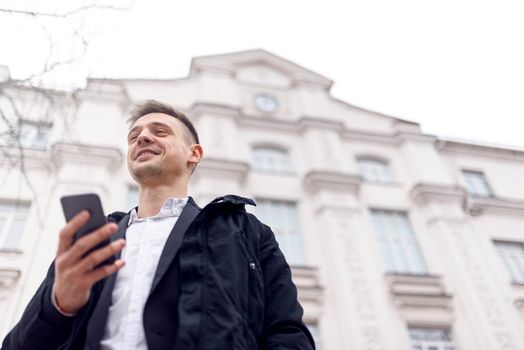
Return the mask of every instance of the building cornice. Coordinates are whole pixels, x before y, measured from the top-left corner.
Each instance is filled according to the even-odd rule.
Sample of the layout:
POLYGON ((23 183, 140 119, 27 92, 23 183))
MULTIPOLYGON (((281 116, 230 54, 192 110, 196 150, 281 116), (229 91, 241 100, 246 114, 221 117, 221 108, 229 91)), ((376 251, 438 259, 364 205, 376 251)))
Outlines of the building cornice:
POLYGON ((524 149, 511 148, 502 146, 497 146, 493 145, 458 141, 441 138, 438 138, 435 142, 436 148, 442 152, 456 153, 486 157, 490 157, 508 160, 524 161, 524 149))
POLYGON ((296 124, 301 132, 306 129, 312 128, 323 129, 328 129, 340 132, 344 129, 344 125, 342 122, 310 116, 302 116, 296 124))
POLYGON ((464 204, 464 208, 467 212, 473 216, 478 216, 485 213, 495 213, 495 212, 508 214, 521 216, 524 215, 524 201, 522 200, 504 198, 496 197, 468 197, 464 204))
POLYGON ((333 130, 340 134, 343 139, 385 143, 391 145, 397 145, 409 140, 414 141, 431 143, 435 143, 435 136, 417 133, 418 124, 399 121, 395 124, 398 131, 391 133, 384 133, 374 132, 356 129, 349 129, 340 121, 321 116, 301 115, 299 119, 291 120, 276 116, 259 116, 243 113, 240 108, 222 104, 203 102, 198 102, 193 104, 188 113, 197 118, 205 114, 212 114, 232 117, 238 125, 297 133, 303 132, 304 130, 311 129, 333 130))
POLYGON ((192 105, 188 111, 191 115, 197 118, 204 114, 216 114, 220 115, 236 117, 240 116, 240 109, 229 105, 223 104, 203 102, 197 102, 192 105))
POLYGON ((416 183, 410 191, 410 196, 413 201, 417 203, 422 203, 434 201, 456 201, 462 203, 466 199, 467 195, 466 191, 462 187, 447 185, 438 184, 420 183, 416 183))
POLYGON ((428 143, 432 144, 435 142, 436 138, 435 136, 420 133, 400 131, 395 133, 394 136, 395 139, 397 144, 401 144, 407 141, 412 141, 428 143))
POLYGON ((76 96, 82 99, 89 100, 102 100, 114 102, 125 103, 130 101, 128 94, 123 81, 114 80, 106 79, 89 79, 88 84, 86 88, 77 92, 76 96))
POLYGON ((297 287, 298 291, 299 298, 304 302, 311 302, 316 304, 320 306, 322 304, 323 296, 323 289, 319 281, 319 275, 317 267, 291 265, 291 269, 292 273, 293 281, 297 287))
POLYGON ((234 75, 242 67, 254 64, 260 64, 280 71, 289 76, 294 85, 302 85, 319 87, 328 90, 332 87, 333 81, 319 74, 281 57, 262 49, 253 50, 206 56, 195 57, 192 59, 189 76, 193 76, 202 71, 208 71, 219 72, 223 74, 234 75))
POLYGON ((315 191, 325 189, 329 189, 339 191, 348 191, 354 193, 358 193, 361 185, 361 180, 358 175, 324 170, 310 170, 305 176, 304 180, 306 188, 315 191))
POLYGON ((51 158, 53 162, 57 167, 61 167, 65 163, 79 163, 106 167, 110 169, 115 169, 121 166, 124 157, 122 151, 115 147, 106 147, 83 144, 56 143, 51 146, 51 158))
POLYGON ((420 315, 417 310, 430 308, 438 312, 438 318, 430 318, 426 321, 433 322, 440 322, 445 324, 451 322, 453 315, 453 310, 452 295, 447 292, 440 276, 432 275, 387 274, 386 279, 392 299, 408 322, 413 319, 420 321, 425 321, 419 318, 420 315))
POLYGON ((196 170, 195 176, 199 178, 201 173, 207 173, 212 172, 216 174, 217 173, 223 176, 223 177, 232 179, 236 181, 239 180, 241 181, 245 179, 250 167, 248 163, 226 159, 208 158, 204 158, 199 164, 196 170))
POLYGON ((50 164, 50 153, 48 149, 44 150, 27 148, 23 148, 6 146, 2 146, 0 149, 0 153, 3 159, 2 162, 8 162, 10 167, 16 167, 20 169, 24 169, 28 170, 33 169, 45 169, 49 171, 53 168, 50 164))

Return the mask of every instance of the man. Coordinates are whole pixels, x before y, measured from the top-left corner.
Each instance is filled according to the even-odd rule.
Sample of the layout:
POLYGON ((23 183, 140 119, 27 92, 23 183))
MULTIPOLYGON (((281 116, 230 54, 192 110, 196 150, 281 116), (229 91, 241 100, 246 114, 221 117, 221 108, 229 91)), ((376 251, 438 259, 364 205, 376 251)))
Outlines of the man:
POLYGON ((313 340, 302 320, 303 311, 297 300, 296 289, 291 280, 291 272, 270 229, 245 211, 244 206, 254 204, 253 200, 231 195, 216 199, 201 210, 188 195, 188 182, 203 154, 195 128, 186 116, 159 102, 151 100, 137 106, 130 119, 127 162, 130 173, 139 185, 139 205, 129 213, 115 213, 109 216, 111 222, 74 242, 73 234, 87 223, 89 216, 87 212, 80 213, 61 230, 56 258, 44 281, 27 307, 20 321, 4 340, 2 349, 228 349, 248 350, 255 349, 314 349, 313 340), (89 250, 108 237, 113 238, 110 245, 86 255, 89 250), (113 264, 99 267, 99 263, 116 254, 117 258, 113 264))

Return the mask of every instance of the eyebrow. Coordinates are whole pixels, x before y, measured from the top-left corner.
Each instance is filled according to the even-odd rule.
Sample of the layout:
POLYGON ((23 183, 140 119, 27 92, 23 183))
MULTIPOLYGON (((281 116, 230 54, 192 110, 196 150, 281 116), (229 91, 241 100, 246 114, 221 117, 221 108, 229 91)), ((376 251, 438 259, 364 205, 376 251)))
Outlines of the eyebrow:
MULTIPOLYGON (((160 122, 152 122, 148 124, 147 123, 146 127, 153 126, 160 126, 168 128, 171 132, 172 130, 172 128, 168 124, 160 122)), ((134 131, 138 130, 140 130, 144 127, 143 126, 137 125, 130 129, 130 130, 128 133, 128 138, 134 131)))

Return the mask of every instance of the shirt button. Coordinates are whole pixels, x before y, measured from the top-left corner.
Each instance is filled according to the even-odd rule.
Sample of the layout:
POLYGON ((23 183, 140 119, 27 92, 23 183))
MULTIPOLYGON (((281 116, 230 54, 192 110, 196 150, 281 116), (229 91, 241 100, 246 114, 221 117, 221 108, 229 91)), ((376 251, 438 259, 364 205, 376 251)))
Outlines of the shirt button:
POLYGON ((256 264, 254 262, 250 262, 249 265, 249 266, 253 271, 256 267, 256 264))

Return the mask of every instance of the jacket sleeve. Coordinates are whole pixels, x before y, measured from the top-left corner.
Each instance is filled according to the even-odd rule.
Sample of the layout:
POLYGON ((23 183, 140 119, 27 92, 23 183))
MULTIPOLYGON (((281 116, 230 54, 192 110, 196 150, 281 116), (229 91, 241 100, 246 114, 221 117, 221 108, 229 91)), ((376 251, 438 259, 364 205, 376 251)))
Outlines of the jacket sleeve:
POLYGON ((7 335, 4 340, 1 348, 4 350, 16 350, 21 349, 25 350, 38 349, 58 349, 67 341, 70 336, 74 322, 81 316, 68 317, 61 314, 54 306, 51 301, 51 292, 54 279, 54 263, 49 269, 46 277, 29 303, 24 312, 20 320, 15 326, 7 335))
POLYGON ((291 278, 291 270, 284 257, 275 239, 274 234, 268 226, 259 223, 261 227, 260 234, 260 261, 264 277, 265 303, 265 311, 262 338, 262 349, 271 350, 311 350, 315 349, 313 338, 303 321, 303 310, 297 299, 297 290, 291 278))

